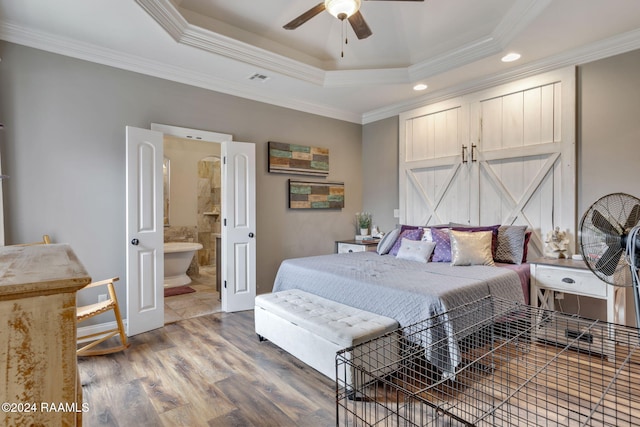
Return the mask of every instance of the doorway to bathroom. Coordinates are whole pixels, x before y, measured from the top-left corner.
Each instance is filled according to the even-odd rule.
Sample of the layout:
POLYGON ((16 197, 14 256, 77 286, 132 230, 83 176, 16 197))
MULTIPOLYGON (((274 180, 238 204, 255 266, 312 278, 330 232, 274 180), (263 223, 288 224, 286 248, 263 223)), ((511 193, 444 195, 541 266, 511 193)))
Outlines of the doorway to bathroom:
POLYGON ((221 311, 221 275, 222 187, 221 150, 220 143, 181 137, 165 134, 163 138, 164 160, 163 164, 164 234, 165 250, 164 313, 165 324, 221 311), (167 253, 167 247, 183 242, 196 244, 190 254, 177 253, 176 257, 191 257, 186 262, 187 267, 185 280, 173 281, 166 277, 169 260, 173 255, 167 253))
MULTIPOLYGON (((127 332, 129 336, 157 328, 164 324, 164 269, 165 261, 163 215, 163 136, 169 135, 202 141, 219 142, 222 160, 221 213, 222 219, 220 261, 221 279, 221 309, 225 312, 230 312, 253 309, 256 292, 256 270, 255 144, 233 141, 230 135, 164 125, 151 124, 151 130, 127 126, 126 131, 126 234, 128 242, 126 252, 127 316, 127 332)), ((195 242, 181 244, 189 246, 201 246, 195 242)), ((168 205, 175 203, 169 200, 168 205)))

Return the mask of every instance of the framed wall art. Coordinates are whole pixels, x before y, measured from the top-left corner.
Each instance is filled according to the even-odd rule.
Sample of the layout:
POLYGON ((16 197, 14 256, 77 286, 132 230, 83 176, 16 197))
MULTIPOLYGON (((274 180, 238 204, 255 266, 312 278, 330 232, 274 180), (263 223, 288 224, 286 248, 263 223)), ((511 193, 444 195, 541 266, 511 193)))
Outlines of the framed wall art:
POLYGON ((327 176, 329 173, 329 148, 324 148, 307 146, 292 144, 268 141, 268 171, 274 173, 281 173, 320 176, 327 176))
POLYGON ((294 209, 340 209, 344 208, 344 183, 316 182, 289 180, 289 208, 294 209))

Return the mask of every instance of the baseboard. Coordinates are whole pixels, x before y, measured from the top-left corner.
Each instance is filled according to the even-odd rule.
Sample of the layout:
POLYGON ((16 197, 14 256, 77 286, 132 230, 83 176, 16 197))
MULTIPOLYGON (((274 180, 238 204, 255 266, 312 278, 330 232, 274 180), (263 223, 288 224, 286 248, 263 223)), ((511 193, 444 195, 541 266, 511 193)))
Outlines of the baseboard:
MULTIPOLYGON (((117 328, 117 323, 114 319, 114 321, 87 326, 77 328, 77 336, 81 336, 86 335, 95 334, 117 328)), ((79 343, 92 341, 97 338, 86 338, 88 339, 78 340, 79 343)), ((127 319, 123 319, 124 326, 126 332, 127 324, 127 319)))

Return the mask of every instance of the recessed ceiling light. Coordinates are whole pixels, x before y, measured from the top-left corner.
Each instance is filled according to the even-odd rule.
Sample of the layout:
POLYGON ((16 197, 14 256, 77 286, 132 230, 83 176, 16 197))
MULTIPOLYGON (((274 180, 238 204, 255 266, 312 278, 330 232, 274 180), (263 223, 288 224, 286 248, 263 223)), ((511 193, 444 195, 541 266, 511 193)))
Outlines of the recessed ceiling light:
POLYGON ((422 83, 414 86, 413 89, 416 91, 421 91, 427 89, 428 86, 426 84, 422 84, 422 83))
POLYGON ((517 53, 510 53, 501 58, 502 62, 512 62, 517 60, 520 59, 521 55, 517 53))

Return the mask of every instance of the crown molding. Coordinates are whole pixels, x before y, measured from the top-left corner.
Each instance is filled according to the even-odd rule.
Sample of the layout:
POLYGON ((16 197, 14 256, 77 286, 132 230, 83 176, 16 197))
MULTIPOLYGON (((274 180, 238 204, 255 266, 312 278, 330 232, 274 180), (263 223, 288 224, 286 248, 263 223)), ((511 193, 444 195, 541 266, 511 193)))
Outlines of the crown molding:
MULTIPOLYGON (((499 74, 476 79, 408 101, 394 104, 361 114, 307 102, 306 100, 276 96, 251 84, 238 83, 213 77, 208 74, 191 71, 162 62, 142 59, 137 56, 126 54, 75 40, 60 37, 26 28, 0 20, 0 39, 46 51, 198 87, 273 105, 354 123, 365 124, 393 116, 409 110, 442 100, 566 66, 579 65, 640 48, 640 29, 619 35, 499 74)), ((395 83, 407 83, 420 74, 415 69, 394 68, 396 69, 331 71, 325 73, 323 86, 330 87, 395 83)), ((166 18, 175 24, 172 30, 175 34, 184 34, 185 30, 177 16, 166 18)), ((447 62, 448 58, 440 58, 440 62, 432 64, 434 68, 447 62)), ((511 33, 506 27, 498 30, 506 34, 511 33)), ((171 8, 162 13, 171 16, 171 8)), ((517 4, 531 3, 527 0, 517 4)), ((423 65, 416 63, 416 69, 423 65)))
POLYGON ((269 52, 265 50, 212 32, 190 24, 183 32, 177 41, 185 45, 194 47, 264 69, 276 72, 280 74, 320 86, 324 85, 326 72, 320 69, 286 57, 269 52))
POLYGON ((253 84, 242 84, 214 77, 207 73, 201 73, 181 68, 162 62, 142 59, 137 56, 126 54, 75 40, 60 37, 0 21, 0 39, 6 41, 49 52, 125 70, 202 88, 222 93, 308 113, 360 124, 362 118, 360 114, 349 111, 308 102, 304 100, 273 95, 253 84))
POLYGON ((411 82, 430 77, 484 58, 499 52, 502 50, 500 43, 492 37, 486 37, 460 47, 454 50, 414 65, 410 66, 408 70, 411 82))
POLYGON ((136 3, 142 7, 176 42, 249 64, 317 85, 323 85, 325 78, 325 72, 319 68, 285 57, 197 26, 191 24, 184 18, 176 7, 168 0, 136 0, 136 3))
POLYGON ((364 113, 362 117, 362 124, 370 123, 397 115, 407 111, 444 100, 478 91, 557 69, 569 66, 577 66, 640 48, 640 29, 637 29, 547 58, 510 70, 506 72, 464 82, 458 85, 443 89, 410 101, 398 103, 364 113))
POLYGON ((510 42, 519 34, 528 27, 529 24, 536 18, 551 4, 552 0, 518 0, 509 10, 501 22, 497 25, 492 34, 495 39, 500 41, 501 46, 504 47, 510 42))
POLYGON ((387 84, 410 83, 462 66, 497 53, 532 20, 547 7, 551 0, 518 0, 492 33, 475 41, 452 49, 446 53, 402 68, 393 68, 345 70, 327 70, 271 52, 191 24, 187 20, 170 0, 135 0, 165 31, 179 43, 197 48, 290 77, 327 88, 348 86, 355 87, 376 84, 387 84))

